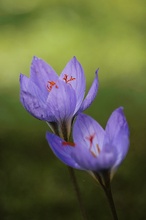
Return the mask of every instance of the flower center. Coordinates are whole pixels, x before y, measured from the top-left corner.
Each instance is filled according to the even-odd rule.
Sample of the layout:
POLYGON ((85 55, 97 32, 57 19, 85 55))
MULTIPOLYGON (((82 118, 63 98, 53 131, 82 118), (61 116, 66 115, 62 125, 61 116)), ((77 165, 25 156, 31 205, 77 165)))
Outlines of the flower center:
POLYGON ((58 87, 54 81, 48 81, 47 88, 48 91, 50 92, 55 85, 55 88, 59 88, 58 87))
MULTIPOLYGON (((57 84, 55 83, 57 82, 52 81, 48 81, 47 84, 47 89, 49 93, 51 91, 53 87, 58 88, 57 84)), ((67 83, 71 84, 70 83, 70 82, 76 79, 77 78, 75 78, 71 76, 70 77, 66 74, 64 74, 63 80, 67 83)))
POLYGON ((95 137, 95 133, 93 134, 88 137, 85 138, 88 140, 89 140, 90 146, 89 145, 89 150, 93 157, 97 157, 99 154, 101 150, 100 149, 99 145, 97 143, 93 149, 93 141, 95 137))
POLYGON ((75 147, 75 143, 63 141, 62 144, 63 146, 67 146, 68 145, 72 147, 75 147))
POLYGON ((69 79, 69 76, 66 74, 64 74, 63 80, 67 83, 68 83, 76 79, 77 78, 72 77, 72 75, 69 79))

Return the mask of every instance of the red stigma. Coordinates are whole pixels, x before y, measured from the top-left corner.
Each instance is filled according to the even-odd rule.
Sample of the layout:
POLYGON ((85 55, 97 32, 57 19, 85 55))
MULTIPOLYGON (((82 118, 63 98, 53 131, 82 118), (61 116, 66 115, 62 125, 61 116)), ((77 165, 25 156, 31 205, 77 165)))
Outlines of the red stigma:
POLYGON ((69 79, 67 74, 64 74, 63 80, 67 83, 72 81, 76 79, 77 78, 73 78, 72 75, 69 79))
POLYGON ((48 91, 50 92, 52 89, 54 85, 56 89, 57 87, 58 89, 58 87, 54 81, 48 81, 47 88, 48 91))
POLYGON ((67 142, 63 141, 62 144, 63 146, 67 146, 68 145, 72 147, 75 147, 75 143, 69 142, 67 142))
MULTIPOLYGON (((88 140, 89 140, 90 144, 89 150, 92 155, 92 156, 96 158, 97 157, 96 153, 92 150, 93 140, 95 136, 95 133, 93 134, 88 137, 85 138, 88 140)), ((99 155, 100 154, 100 150, 101 151, 99 146, 100 145, 96 144, 96 148, 99 155)))
POLYGON ((95 132, 94 134, 89 136, 90 137, 86 137, 87 141, 88 139, 90 143, 90 149, 92 147, 94 136, 95 138, 95 132))

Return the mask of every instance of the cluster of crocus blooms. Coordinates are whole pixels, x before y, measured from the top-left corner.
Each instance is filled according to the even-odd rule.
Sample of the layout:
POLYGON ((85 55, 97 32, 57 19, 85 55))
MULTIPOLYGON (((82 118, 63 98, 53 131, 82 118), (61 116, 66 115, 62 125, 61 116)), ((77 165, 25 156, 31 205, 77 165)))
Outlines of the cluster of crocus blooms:
POLYGON ((107 123, 105 130, 91 117, 82 113, 86 109, 89 107, 95 98, 98 90, 98 71, 95 72, 95 77, 89 91, 85 97, 86 82, 84 72, 82 67, 78 60, 74 57, 69 61, 60 75, 59 77, 51 66, 41 59, 34 56, 31 66, 30 79, 21 73, 20 78, 20 98, 23 105, 28 112, 35 117, 41 120, 46 121, 51 128, 53 133, 47 131, 46 138, 54 154, 64 163, 70 167, 91 172, 96 176, 102 175, 106 169, 111 177, 114 171, 115 171, 126 156, 129 146, 129 131, 127 122, 123 112, 123 108, 121 107, 117 108, 111 115, 107 123), (73 140, 71 143, 68 137, 73 136, 73 140), (72 129, 72 135, 70 134, 72 129))
POLYGON ((52 150, 59 159, 67 165, 77 169, 91 171, 96 174, 96 173, 100 173, 105 170, 109 171, 111 176, 120 164, 125 157, 127 153, 129 144, 129 137, 128 139, 129 134, 128 127, 123 111, 122 106, 113 112, 108 121, 105 130, 91 117, 82 113, 79 113, 73 127, 73 143, 66 142, 61 138, 54 134, 47 132, 46 137, 52 150))

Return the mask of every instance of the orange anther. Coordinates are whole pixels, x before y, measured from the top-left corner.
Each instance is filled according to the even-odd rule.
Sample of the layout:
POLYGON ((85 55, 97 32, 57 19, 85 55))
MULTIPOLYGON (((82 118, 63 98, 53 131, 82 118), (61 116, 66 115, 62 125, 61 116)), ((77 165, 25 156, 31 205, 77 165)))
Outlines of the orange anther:
POLYGON ((64 74, 63 80, 67 83, 76 79, 77 78, 73 78, 72 75, 68 80, 68 75, 66 74, 64 74))
POLYGON ((100 149, 99 145, 97 144, 96 143, 96 147, 99 154, 101 150, 100 149))
POLYGON ((54 85, 56 89, 57 87, 58 89, 58 87, 54 81, 48 81, 47 88, 48 91, 50 92, 54 85), (48 84, 49 84, 49 85, 48 86, 48 84))
POLYGON ((92 156, 96 158, 97 156, 91 149, 90 151, 92 155, 92 156))

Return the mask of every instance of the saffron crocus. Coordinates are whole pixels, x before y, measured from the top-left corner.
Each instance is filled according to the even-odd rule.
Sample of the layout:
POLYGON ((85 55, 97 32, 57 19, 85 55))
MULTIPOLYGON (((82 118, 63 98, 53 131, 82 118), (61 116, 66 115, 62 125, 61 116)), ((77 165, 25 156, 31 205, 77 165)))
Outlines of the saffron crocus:
POLYGON ((20 98, 23 105, 28 112, 33 116, 41 120, 46 121, 55 133, 60 136, 67 140, 69 136, 72 122, 74 117, 80 112, 88 108, 94 99, 97 93, 98 87, 98 78, 96 70, 95 78, 89 91, 85 99, 84 100, 86 84, 84 73, 83 69, 81 65, 74 56, 67 64, 59 77, 51 66, 41 59, 36 57, 34 57, 32 61, 31 68, 30 78, 29 78, 22 74, 20 76, 20 98))
POLYGON ((127 153, 129 145, 129 131, 127 122, 123 112, 123 108, 121 107, 113 112, 108 121, 105 130, 92 118, 82 113, 80 113, 77 117, 73 127, 73 138, 74 142, 72 143, 66 142, 62 139, 54 134, 48 133, 46 135, 47 140, 51 148, 57 157, 63 162, 69 166, 77 169, 89 171, 97 177, 99 177, 98 174, 103 174, 106 170, 110 174, 117 169, 117 168, 121 163, 125 157, 127 153))

